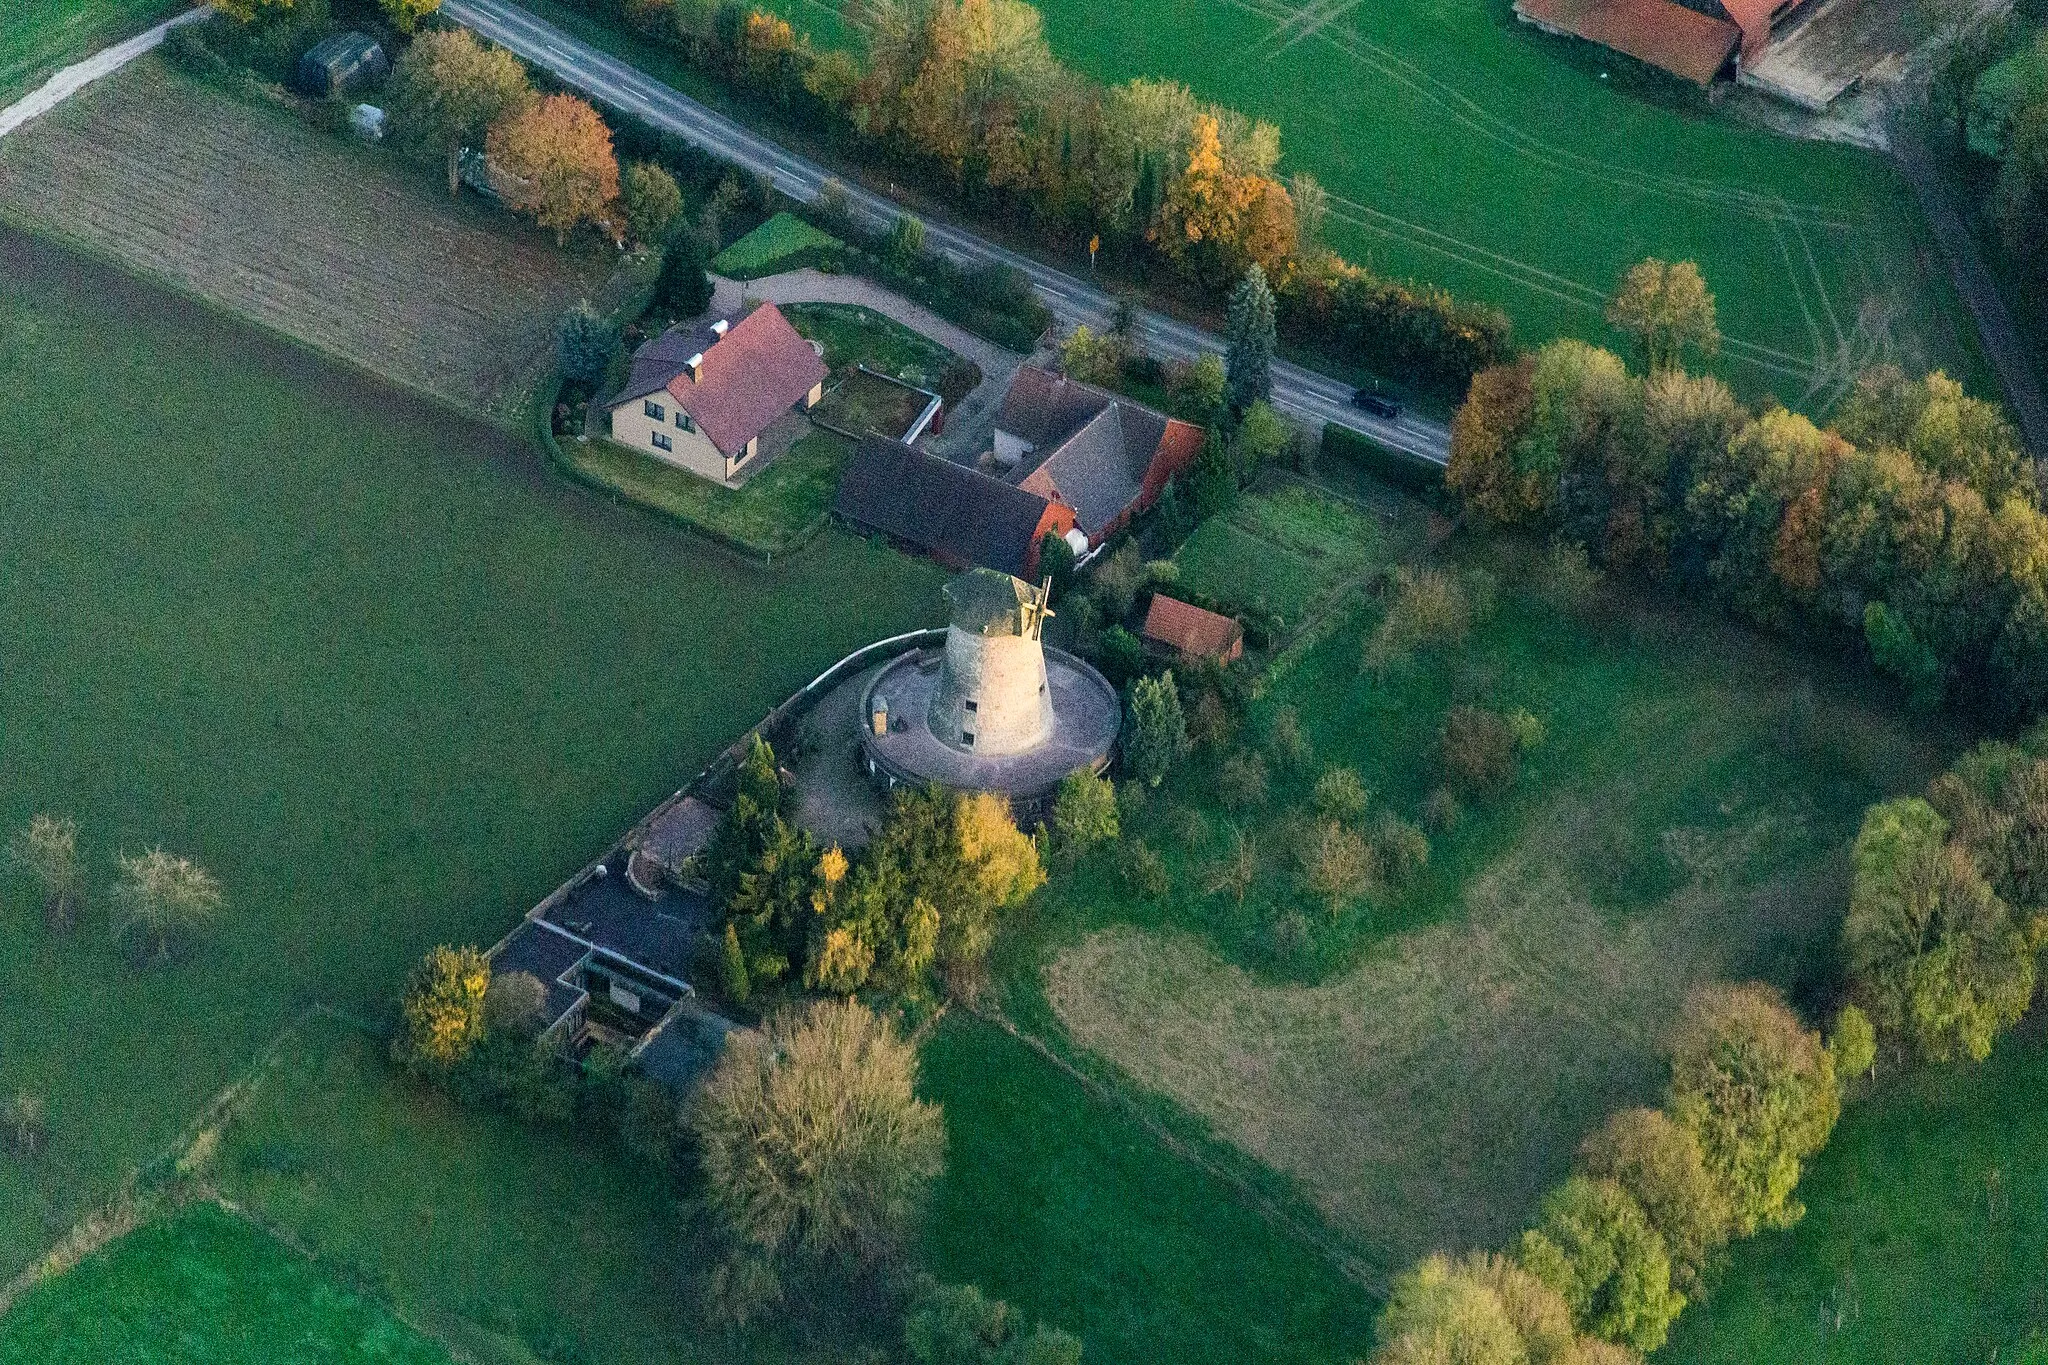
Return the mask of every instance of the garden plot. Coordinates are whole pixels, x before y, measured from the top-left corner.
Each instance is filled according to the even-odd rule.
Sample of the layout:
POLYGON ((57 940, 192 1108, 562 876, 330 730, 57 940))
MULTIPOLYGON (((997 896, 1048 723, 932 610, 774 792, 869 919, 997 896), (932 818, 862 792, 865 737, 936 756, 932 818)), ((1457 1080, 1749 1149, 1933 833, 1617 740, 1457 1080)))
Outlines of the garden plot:
POLYGON ((551 364, 554 332, 561 314, 583 297, 603 308, 626 284, 613 255, 564 252, 545 235, 470 197, 451 202, 437 177, 395 163, 394 154, 351 145, 313 129, 288 110, 244 102, 199 83, 152 55, 0 142, 0 214, 60 235, 365 369, 502 421, 517 417, 551 364))

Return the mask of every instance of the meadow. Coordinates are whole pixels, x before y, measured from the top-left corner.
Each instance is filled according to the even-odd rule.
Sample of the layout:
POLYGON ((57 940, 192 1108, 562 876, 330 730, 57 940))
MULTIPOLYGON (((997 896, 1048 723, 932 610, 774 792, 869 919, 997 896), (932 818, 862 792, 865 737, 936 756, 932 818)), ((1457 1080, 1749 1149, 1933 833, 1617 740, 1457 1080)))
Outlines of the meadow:
POLYGON ((1880 1081, 1875 1091, 1849 1107, 1827 1150, 1811 1163, 1799 1190, 1808 1215, 1796 1228, 1737 1245, 1715 1293, 1686 1313, 1658 1360, 1676 1365, 1842 1365, 1866 1361, 1994 1361, 2033 1365, 2048 1358, 2048 1303, 2044 1303, 2040 1269, 2048 1253, 2048 1117, 2038 1099, 2048 1085, 2048 1042, 2038 1017, 2004 1040, 1987 1064, 1932 1068, 1880 1081))
POLYGON ((451 200, 438 168, 406 165, 394 153, 323 133, 290 109, 221 92, 152 54, 0 142, 0 217, 74 241, 87 250, 204 298, 353 365, 500 422, 523 425, 537 385, 552 372, 554 339, 560 316, 582 298, 608 312, 628 299, 643 274, 608 250, 564 251, 548 235, 469 194, 451 200))
POLYGON ((538 450, 54 247, 0 231, 0 382, 14 398, 0 458, 0 617, 9 623, 8 667, 0 673, 0 829, 50 810, 77 817, 96 900, 72 937, 46 933, 28 886, 0 882, 0 1089, 47 1096, 52 1144, 39 1162, 0 1162, 0 1274, 12 1274, 136 1168, 173 1144, 202 1103, 312 1001, 382 1018, 408 965, 435 942, 488 942, 605 842, 689 777, 742 727, 852 647, 937 617, 939 570, 832 532, 765 572, 551 476, 538 450), (227 912, 164 968, 140 970, 110 942, 103 898, 115 852, 159 844, 197 858, 223 882, 227 912))
MULTIPOLYGON (((822 1360, 769 1325, 738 1335, 706 1327, 697 1309, 714 1249, 687 1208, 690 1195, 612 1148, 466 1111, 393 1077, 374 1040, 325 1018, 298 1031, 227 1132, 211 1175, 226 1193, 321 1256, 380 1288, 406 1315, 488 1365, 534 1353, 546 1359, 669 1362, 822 1360)), ((950 1153, 923 1261, 939 1277, 978 1282, 1033 1314, 1082 1334, 1092 1362, 1345 1362, 1365 1349, 1374 1302, 1318 1254, 1271 1228, 1208 1174, 1167 1153, 1125 1116, 1089 1096, 1071 1079, 986 1023, 950 1020, 925 1048, 922 1091, 946 1108, 950 1153)))
MULTIPOLYGON (((1045 34, 1058 58, 1107 83, 1142 77, 1183 81, 1201 95, 1279 126, 1286 170, 1312 172, 1330 193, 1329 242, 1357 262, 1503 307, 1526 344, 1565 334, 1608 343, 1601 307, 1623 269, 1647 255, 1697 260, 1719 296, 1726 335, 1721 370, 1744 394, 1812 406, 1832 400, 1860 364, 1888 356, 1910 368, 1945 367, 1980 386, 1991 381, 1905 185, 1879 156, 1862 150, 1786 139, 1715 107, 1690 87, 1594 49, 1541 35, 1517 23, 1506 0, 1435 0, 1367 7, 1341 0, 1207 0, 1191 7, 1148 0, 1044 0, 1045 34)), ((825 41, 850 40, 838 0, 775 0, 775 8, 825 41)))
POLYGON ((449 1353, 371 1300, 331 1283, 316 1267, 276 1240, 212 1203, 200 1202, 138 1230, 23 1297, 0 1323, 0 1361, 8 1365, 171 1365, 202 1360, 211 1365, 268 1365, 286 1359, 294 1365, 452 1365, 449 1353))
POLYGON ((1685 990, 1702 979, 1762 977, 1808 1000, 1827 988, 1846 887, 1842 849, 1870 799, 1919 784, 1962 742, 1956 726, 1903 714, 1854 673, 1703 616, 1614 588, 1581 620, 1537 600, 1544 579, 1531 549, 1509 545, 1458 549, 1452 567, 1492 574, 1500 604, 1461 651, 1416 661, 1379 681, 1360 674, 1361 644, 1379 609, 1315 644, 1265 692, 1234 744, 1199 754, 1125 829, 1161 854, 1171 887, 1154 901, 1127 891, 1112 855, 1099 855, 1049 889, 1037 943, 1017 950, 1007 1005, 1020 1020, 1192 1117, 1212 1135, 1287 1178, 1367 1262, 1389 1272, 1430 1248, 1504 1245, 1608 1109, 1653 1098, 1664 1076, 1659 1042, 1685 990), (1297 887, 1294 850, 1307 787, 1324 764, 1355 767, 1378 809, 1421 823, 1441 775, 1437 736, 1448 706, 1530 710, 1547 734, 1505 796, 1466 803, 1455 826, 1435 822, 1428 862, 1407 885, 1333 917, 1297 887), (1221 804, 1220 759, 1259 738, 1278 706, 1295 708, 1315 752, 1301 772, 1274 771, 1266 803, 1232 810, 1221 804), (1257 869, 1241 901, 1216 879, 1239 830, 1257 852, 1257 869), (1307 940, 1289 943, 1281 923, 1295 911, 1307 918, 1307 940))
POLYGON ((59 68, 133 34, 185 7, 180 0, 10 0, 6 24, 0 27, 0 107, 27 93, 59 68))

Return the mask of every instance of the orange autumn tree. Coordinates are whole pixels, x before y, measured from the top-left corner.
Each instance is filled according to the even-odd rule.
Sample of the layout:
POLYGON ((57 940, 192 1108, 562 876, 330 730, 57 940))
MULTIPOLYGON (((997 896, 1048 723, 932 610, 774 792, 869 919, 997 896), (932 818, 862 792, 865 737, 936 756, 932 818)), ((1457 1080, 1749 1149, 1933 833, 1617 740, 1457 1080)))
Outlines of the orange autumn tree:
POLYGON ((1278 271, 1294 251, 1296 234, 1293 204, 1284 186, 1257 170, 1235 168, 1225 152, 1220 122, 1214 114, 1204 113, 1194 123, 1187 166, 1166 197, 1159 241, 1163 250, 1190 274, 1234 278, 1255 262, 1270 273, 1278 271))
POLYGON ((591 104, 574 96, 559 93, 506 117, 490 129, 486 143, 489 160, 504 182, 505 199, 514 209, 530 214, 538 224, 554 231, 559 243, 579 224, 589 222, 617 239, 619 172, 609 130, 591 104))

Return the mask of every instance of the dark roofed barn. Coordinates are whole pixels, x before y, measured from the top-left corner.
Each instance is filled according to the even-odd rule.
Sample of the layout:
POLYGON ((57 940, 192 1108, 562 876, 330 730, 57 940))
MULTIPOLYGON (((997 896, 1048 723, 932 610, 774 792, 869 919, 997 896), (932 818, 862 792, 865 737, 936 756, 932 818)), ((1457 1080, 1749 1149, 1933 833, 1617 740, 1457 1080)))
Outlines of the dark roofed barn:
POLYGON ((1046 534, 1063 535, 1074 526, 1074 511, 1062 503, 884 437, 870 437, 859 443, 840 480, 834 512, 856 528, 885 535, 954 569, 977 565, 1026 579, 1036 578, 1040 545, 1046 534))
POLYGON ((323 99, 337 98, 382 82, 389 75, 390 65, 380 44, 367 33, 351 31, 330 37, 311 48, 301 58, 296 69, 296 80, 300 91, 309 97, 323 99))
POLYGON ((1027 365, 1017 372, 997 416, 995 445, 998 462, 1013 468, 1009 478, 1015 485, 1073 508, 1076 523, 1094 546, 1100 544, 1157 499, 1169 480, 1192 463, 1205 437, 1202 430, 1109 392, 1027 365))

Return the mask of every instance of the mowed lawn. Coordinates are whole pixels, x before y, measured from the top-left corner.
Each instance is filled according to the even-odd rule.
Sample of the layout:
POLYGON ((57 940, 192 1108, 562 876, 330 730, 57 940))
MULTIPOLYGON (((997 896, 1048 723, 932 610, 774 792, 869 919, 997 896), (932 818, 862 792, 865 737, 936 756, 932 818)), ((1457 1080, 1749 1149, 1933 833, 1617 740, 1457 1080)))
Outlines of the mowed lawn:
POLYGON ((332 1283, 302 1256, 213 1203, 199 1203, 145 1226, 25 1295, 0 1322, 0 1363, 10 1365, 197 1365, 451 1365, 448 1353, 377 1304, 332 1283))
POLYGON ((393 150, 319 132, 292 110, 229 96, 152 54, 0 142, 0 217, 60 236, 372 372, 504 423, 522 425, 535 388, 552 367, 554 339, 562 314, 582 299, 607 312, 625 300, 648 267, 605 248, 563 250, 549 235, 469 194, 451 200, 436 166, 406 166, 393 150))
POLYGON ((78 818, 94 902, 73 938, 47 936, 28 886, 0 881, 0 1091, 47 1095, 53 1145, 43 1162, 0 1162, 0 1275, 17 1269, 135 1166, 155 1155, 280 1026, 314 1001, 381 1016, 411 961, 437 941, 492 943, 519 914, 788 693, 854 646, 940 617, 937 569, 832 532, 763 572, 662 523, 549 477, 537 451, 337 369, 196 306, 27 238, 0 232, 0 380, 11 402, 0 467, 0 619, 7 623, 6 667, 0 670, 0 828, 18 828, 39 810, 78 818), (159 845, 196 857, 219 877, 228 901, 223 918, 168 967, 137 971, 109 943, 105 896, 115 853, 159 845))
POLYGON ((2048 1299, 2044 1299, 2042 1268, 2048 1254, 2048 1048, 2038 1017, 2002 1043, 1987 1064, 1922 1069, 1849 1106, 1828 1148, 1810 1166, 1799 1191, 1808 1215, 1794 1230, 1737 1245, 1716 1292, 1684 1315, 1658 1361, 1679 1365, 1855 1365, 1876 1361, 2039 1362, 2048 1348, 2048 1299))
POLYGON ((142 30, 185 7, 181 0, 9 0, 4 22, 0 24, 0 107, 10 103, 37 86, 57 69, 142 30))
POLYGON ((1539 574, 1515 546, 1465 560, 1496 575, 1500 607, 1462 653, 1374 683, 1358 667, 1367 619, 1315 646, 1254 711, 1246 743, 1280 704, 1296 707, 1316 753, 1308 772, 1275 776, 1265 806, 1230 812, 1217 803, 1219 756, 1198 757, 1127 829, 1159 850, 1174 883, 1157 903, 1135 901, 1106 857, 1054 880, 1042 915, 1043 945, 1019 956, 1012 1009, 1196 1117, 1218 1137, 1287 1177, 1368 1260, 1389 1272, 1431 1248, 1505 1245, 1584 1136, 1614 1106, 1654 1099, 1662 1083, 1661 1038, 1686 990, 1701 979, 1763 977, 1804 996, 1827 978, 1846 894, 1844 847, 1869 800, 1923 783, 1961 740, 1949 725, 1895 712, 1864 681, 1701 613, 1620 595, 1583 625, 1524 595, 1539 574), (1314 773, 1328 763, 1357 768, 1377 808, 1416 821, 1441 777, 1438 734, 1452 703, 1529 709, 1548 731, 1511 792, 1433 833, 1428 864, 1407 891, 1380 896, 1338 930, 1296 879, 1299 821, 1314 773), (1252 839, 1258 869, 1243 900, 1215 887, 1236 824, 1252 839), (1295 911, 1317 937, 1291 956, 1274 926, 1295 911))
MULTIPOLYGON (((1710 105, 1687 85, 1519 25, 1505 0, 1413 0, 1369 7, 1344 0, 1039 0, 1054 54, 1108 83, 1142 77, 1183 81, 1199 94, 1280 127, 1285 171, 1309 171, 1330 191, 1329 241, 1359 263, 1504 307, 1527 344, 1563 334, 1610 342, 1601 305, 1626 266, 1646 256, 1697 260, 1718 296, 1726 342, 1720 368, 1743 393, 1811 405, 1833 397, 1859 365, 1888 356, 1911 368, 1943 366, 1982 386, 1991 382, 1909 191, 1876 153, 1782 138, 1710 105)), ((828 42, 849 40, 838 0, 774 0, 773 7, 828 42)))

